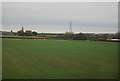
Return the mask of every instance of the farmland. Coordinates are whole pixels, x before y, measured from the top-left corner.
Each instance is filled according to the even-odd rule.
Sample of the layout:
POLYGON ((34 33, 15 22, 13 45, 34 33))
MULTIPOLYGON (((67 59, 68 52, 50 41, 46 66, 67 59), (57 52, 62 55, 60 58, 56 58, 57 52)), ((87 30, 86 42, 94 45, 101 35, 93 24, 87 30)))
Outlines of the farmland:
POLYGON ((2 42, 2 56, 3 66, 2 64, 3 72, 3 79, 113 79, 117 78, 118 73, 118 43, 110 42, 104 42, 90 41, 70 40, 30 40, 12 39, 3 39, 2 42))

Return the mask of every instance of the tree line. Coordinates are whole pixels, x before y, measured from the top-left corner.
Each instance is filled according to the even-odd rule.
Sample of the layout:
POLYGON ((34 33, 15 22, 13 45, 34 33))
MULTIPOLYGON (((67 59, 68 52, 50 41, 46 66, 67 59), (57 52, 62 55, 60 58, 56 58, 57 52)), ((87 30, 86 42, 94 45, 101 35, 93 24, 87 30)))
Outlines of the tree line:
POLYGON ((112 34, 101 34, 87 33, 79 33, 75 34, 71 33, 73 34, 66 33, 66 34, 56 36, 58 37, 53 37, 57 39, 71 40, 90 40, 99 41, 97 40, 102 41, 103 41, 107 39, 120 39, 120 33, 112 34))

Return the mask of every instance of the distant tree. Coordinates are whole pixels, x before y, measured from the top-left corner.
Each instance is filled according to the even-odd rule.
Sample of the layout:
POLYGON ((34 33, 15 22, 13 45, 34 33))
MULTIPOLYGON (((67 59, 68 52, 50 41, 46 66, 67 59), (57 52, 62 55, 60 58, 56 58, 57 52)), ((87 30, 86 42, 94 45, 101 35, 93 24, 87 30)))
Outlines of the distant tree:
POLYGON ((37 32, 33 31, 32 34, 34 36, 38 35, 37 34, 37 32))
POLYGON ((73 36, 73 40, 86 40, 86 35, 82 33, 78 33, 80 34, 76 34, 73 36))
POLYGON ((98 36, 97 36, 93 33, 87 33, 86 35, 85 33, 86 40, 98 40, 98 36))
POLYGON ((77 34, 66 32, 65 33, 65 34, 57 36, 58 39, 71 40, 86 40, 87 39, 86 34, 82 33, 77 34))
POLYGON ((116 38, 119 39, 120 39, 120 32, 119 30, 116 34, 116 38))
POLYGON ((26 36, 32 36, 32 31, 30 30, 26 30, 25 33, 26 36))
POLYGON ((20 30, 18 31, 17 32, 19 36, 24 36, 24 34, 25 36, 24 31, 20 30))
POLYGON ((13 32, 11 29, 11 34, 13 32))
POLYGON ((108 34, 102 34, 99 36, 99 40, 104 41, 105 41, 105 40, 110 38, 110 35, 108 34))
POLYGON ((61 35, 62 39, 68 40, 72 40, 73 38, 74 33, 72 32, 65 32, 65 33, 62 37, 61 35))

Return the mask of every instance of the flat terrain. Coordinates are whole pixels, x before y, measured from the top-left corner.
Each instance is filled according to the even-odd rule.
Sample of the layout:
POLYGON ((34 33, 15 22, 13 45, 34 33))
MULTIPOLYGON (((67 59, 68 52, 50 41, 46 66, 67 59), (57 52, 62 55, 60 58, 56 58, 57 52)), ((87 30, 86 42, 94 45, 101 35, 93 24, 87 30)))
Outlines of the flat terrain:
POLYGON ((117 78, 118 64, 118 43, 110 42, 104 42, 86 41, 66 40, 29 40, 9 39, 3 39, 2 45, 3 59, 3 78, 6 79, 20 79, 20 78, 24 79, 28 78, 26 79, 112 79, 117 78))

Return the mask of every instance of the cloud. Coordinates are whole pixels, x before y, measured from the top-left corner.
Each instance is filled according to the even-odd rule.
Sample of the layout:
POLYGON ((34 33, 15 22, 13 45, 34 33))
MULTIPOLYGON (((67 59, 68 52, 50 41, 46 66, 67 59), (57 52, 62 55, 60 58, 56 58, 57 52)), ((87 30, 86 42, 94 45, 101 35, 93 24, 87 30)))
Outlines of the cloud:
POLYGON ((102 28, 104 27, 108 28, 108 31, 106 30, 107 33, 109 30, 109 28, 113 27, 113 29, 117 29, 117 22, 118 14, 117 7, 118 7, 117 3, 113 2, 99 2, 101 3, 95 2, 56 2, 37 2, 12 2, 4 2, 3 5, 3 24, 32 24, 30 25, 38 24, 50 27, 50 26, 54 26, 54 28, 51 30, 59 31, 54 29, 56 29, 55 27, 57 27, 58 28, 60 25, 64 27, 66 24, 66 26, 69 25, 69 21, 71 20, 72 21, 74 26, 87 26, 91 28, 92 31, 94 29, 94 27, 98 27, 102 28))

